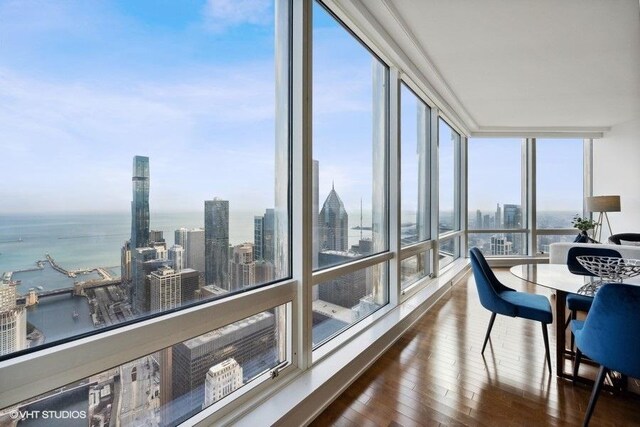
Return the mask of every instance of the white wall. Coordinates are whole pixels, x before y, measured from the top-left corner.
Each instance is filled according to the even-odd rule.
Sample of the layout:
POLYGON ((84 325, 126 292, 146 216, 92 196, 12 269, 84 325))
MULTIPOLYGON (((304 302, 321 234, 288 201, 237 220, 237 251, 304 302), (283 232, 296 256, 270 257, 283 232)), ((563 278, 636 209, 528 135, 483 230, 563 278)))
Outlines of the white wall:
MULTIPOLYGON (((640 233, 640 118, 614 126, 601 140, 594 140, 593 149, 593 195, 621 195, 621 213, 609 213, 613 233, 632 232, 640 233)), ((609 235, 606 225, 603 231, 603 241, 609 235)))

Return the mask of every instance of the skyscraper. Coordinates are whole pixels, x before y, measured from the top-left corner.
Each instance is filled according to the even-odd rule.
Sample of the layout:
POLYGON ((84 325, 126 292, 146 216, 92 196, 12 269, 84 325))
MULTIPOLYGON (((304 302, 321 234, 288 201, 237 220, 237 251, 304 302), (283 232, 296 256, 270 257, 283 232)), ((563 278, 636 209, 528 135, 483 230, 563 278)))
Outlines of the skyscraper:
POLYGON ((476 212, 476 223, 475 228, 478 229, 482 229, 483 227, 483 221, 482 212, 478 209, 476 212))
POLYGON ((348 247, 348 215, 345 209, 342 201, 335 190, 334 185, 324 203, 319 216, 319 229, 320 250, 324 251, 328 250, 347 251, 348 247))
POLYGON ((185 259, 184 254, 185 252, 183 247, 176 244, 171 247, 168 251, 168 259, 170 262, 173 269, 178 273, 185 268, 185 259))
POLYGON ((274 209, 266 209, 264 216, 258 216, 254 217, 254 258, 257 260, 264 260, 274 264, 275 259, 274 257, 275 251, 274 241, 275 225, 275 214, 274 209))
POLYGON ((499 229, 501 229, 503 225, 502 218, 502 210, 498 202, 496 209, 496 212, 494 220, 494 228, 499 229))
POLYGON ((229 264, 229 202, 225 200, 214 198, 215 199, 205 201, 205 281, 207 285, 214 285, 224 289, 229 290, 229 276, 228 272, 229 264))
POLYGON ((150 228, 149 193, 150 187, 149 158, 142 156, 134 156, 133 161, 133 174, 132 178, 133 196, 131 205, 132 213, 131 238, 131 246, 132 250, 139 248, 149 246, 150 228))
POLYGON ((185 251, 185 256, 186 260, 185 267, 194 269, 204 275, 205 269, 205 230, 200 228, 188 230, 185 235, 186 236, 185 251))
POLYGON ((159 230, 150 230, 149 233, 149 240, 150 242, 159 243, 165 243, 165 240, 163 235, 163 231, 159 230))
MULTIPOLYGON (((519 229, 523 227, 522 210, 520 205, 510 204, 504 204, 503 209, 503 216, 504 228, 509 229, 519 229)), ((507 233, 505 236, 508 241, 512 243, 511 253, 523 253, 523 235, 520 233, 507 233)))
POLYGON ((512 247, 513 243, 507 240, 506 236, 502 235, 495 235, 491 236, 490 245, 491 255, 512 255, 512 247))
POLYGON ((263 259, 262 247, 263 241, 263 216, 254 216, 254 260, 258 261, 263 259))
POLYGON ((484 229, 488 229, 495 228, 493 223, 492 219, 489 214, 487 214, 483 216, 483 227, 484 229))
POLYGON ((131 282, 132 278, 132 266, 131 259, 132 255, 130 242, 131 241, 127 240, 121 249, 121 279, 123 283, 127 283, 131 282))
POLYGON ((164 311, 177 307, 181 305, 181 275, 169 267, 165 266, 151 272, 149 276, 150 296, 150 308, 152 312, 164 311))
POLYGON ((255 263, 253 253, 253 246, 250 242, 234 246, 233 251, 232 259, 230 263, 230 291, 237 290, 254 285, 255 283, 255 263))
MULTIPOLYGON (((361 299, 367 295, 367 269, 360 269, 323 283, 319 287, 319 299, 346 308, 351 308, 357 305, 361 299)), ((320 252, 319 257, 319 265, 333 265, 351 261, 357 258, 357 254, 350 252, 320 252)))
POLYGON ((180 272, 181 288, 181 301, 183 305, 190 302, 195 300, 199 297, 200 293, 200 279, 199 281, 200 273, 197 271, 189 268, 185 268, 180 272))
POLYGON ((242 368, 245 377, 250 378, 264 370, 266 366, 272 366, 279 360, 277 351, 278 343, 277 336, 274 332, 275 324, 274 314, 267 312, 263 312, 183 342, 176 344, 172 347, 172 388, 174 400, 179 399, 184 403, 186 409, 200 409, 204 403, 206 374, 211 367, 229 358, 234 358, 242 368))
POLYGON ((27 347, 26 334, 26 321, 27 315, 24 307, 16 305, 16 290, 14 285, 6 284, 0 284, 0 355, 4 355, 10 353, 23 349, 27 347))
POLYGON ((132 283, 131 294, 132 306, 137 314, 144 314, 150 310, 150 303, 149 280, 148 275, 153 271, 161 267, 167 263, 167 260, 157 259, 157 252, 154 248, 146 247, 132 250, 132 283))
POLYGON ((187 245, 186 246, 187 238, 187 232, 190 231, 186 228, 183 227, 174 231, 174 243, 175 245, 179 245, 186 249, 187 245))
POLYGON ((522 228, 522 211, 520 205, 510 204, 504 204, 503 209, 503 218, 504 228, 511 229, 522 228))

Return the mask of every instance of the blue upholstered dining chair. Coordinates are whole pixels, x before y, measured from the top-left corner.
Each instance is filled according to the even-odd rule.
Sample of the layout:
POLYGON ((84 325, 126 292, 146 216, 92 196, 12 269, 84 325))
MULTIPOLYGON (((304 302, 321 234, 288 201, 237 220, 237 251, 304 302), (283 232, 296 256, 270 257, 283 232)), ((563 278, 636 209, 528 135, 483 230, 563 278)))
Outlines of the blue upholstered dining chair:
POLYGON ((507 316, 524 318, 541 322, 546 352, 546 359, 550 373, 551 367, 549 347, 547 325, 553 321, 553 317, 549 301, 545 296, 516 291, 503 285, 495 276, 479 249, 474 247, 470 249, 471 264, 481 304, 492 313, 481 352, 483 355, 497 314, 501 314, 507 316))
MULTIPOLYGON (((575 274, 594 277, 594 274, 585 269, 578 261, 575 257, 584 255, 614 257, 621 257, 621 254, 616 250, 605 248, 599 248, 596 244, 589 247, 574 247, 570 248, 567 254, 567 265, 570 272, 575 274)), ((565 328, 569 326, 569 321, 577 319, 577 311, 588 312, 591 307, 593 301, 593 297, 589 296, 574 294, 568 294, 566 300, 566 307, 570 310, 570 314, 566 321, 565 328)), ((572 334, 571 339, 571 350, 574 346, 574 337, 572 334)))
POLYGON ((583 354, 601 365, 594 386, 582 426, 587 426, 591 417, 606 374, 610 369, 631 377, 640 378, 640 298, 640 286, 615 283, 610 283, 602 286, 596 294, 590 311, 584 321, 575 320, 571 321, 571 328, 575 336, 577 349, 574 367, 574 379, 577 375, 581 359, 583 354))

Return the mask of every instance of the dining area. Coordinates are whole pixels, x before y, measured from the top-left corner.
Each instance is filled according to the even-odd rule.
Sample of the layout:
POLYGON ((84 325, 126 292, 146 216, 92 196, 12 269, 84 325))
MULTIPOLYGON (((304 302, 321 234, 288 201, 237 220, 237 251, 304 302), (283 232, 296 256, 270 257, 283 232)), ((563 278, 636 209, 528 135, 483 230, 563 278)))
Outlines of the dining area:
POLYGON ((509 270, 510 276, 529 285, 549 291, 548 296, 512 289, 500 281, 478 248, 470 248, 471 264, 480 302, 491 314, 481 350, 483 357, 497 314, 526 319, 541 323, 547 369, 561 381, 566 381, 577 387, 592 387, 590 398, 584 411, 583 426, 589 425, 601 393, 629 394, 629 378, 640 379, 640 248, 605 245, 558 243, 550 245, 549 263, 529 263, 512 266, 509 270), (550 351, 548 329, 551 325, 554 330, 554 355, 550 351), (555 361, 552 368, 551 359, 555 361))
MULTIPOLYGON (((583 426, 593 387, 589 382, 596 378, 598 367, 590 362, 580 364, 580 375, 586 382, 574 381, 571 377, 573 363, 568 348, 571 340, 568 328, 556 333, 556 290, 522 279, 514 274, 518 269, 491 266, 491 273, 499 282, 519 293, 534 294, 547 302, 553 319, 547 326, 551 370, 545 350, 544 339, 539 321, 503 315, 495 316, 489 339, 485 341, 487 326, 493 316, 480 302, 481 294, 475 276, 470 272, 441 298, 375 362, 355 381, 313 422, 313 426, 339 425, 350 426, 372 425, 399 426, 428 425, 505 426, 583 426), (562 349, 563 342, 568 351, 562 351, 564 375, 558 377, 557 360, 558 348, 562 349)), ((590 426, 640 426, 640 380, 628 378, 628 391, 615 391, 606 384, 590 420, 590 426)), ((539 271, 556 270, 564 275, 567 265, 541 267, 539 271)), ((569 311, 564 307, 559 311, 569 317, 569 311)), ((577 313, 578 320, 585 318, 584 313, 577 313)), ((567 281, 573 276, 567 271, 567 281)))

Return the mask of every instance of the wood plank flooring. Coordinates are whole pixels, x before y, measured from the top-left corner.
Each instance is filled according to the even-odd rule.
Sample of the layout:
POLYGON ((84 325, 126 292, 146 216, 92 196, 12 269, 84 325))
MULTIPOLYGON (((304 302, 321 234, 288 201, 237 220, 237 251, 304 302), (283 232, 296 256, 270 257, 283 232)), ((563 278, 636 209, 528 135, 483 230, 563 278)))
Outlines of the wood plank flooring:
MULTIPOLYGON (((580 426, 592 388, 559 379, 546 368, 541 327, 538 322, 497 316, 484 358, 480 352, 490 313, 480 306, 474 281, 471 275, 468 280, 459 284, 404 335, 368 370, 313 421, 312 426, 439 426, 580 426)), ((603 392, 598 402, 590 426, 640 426, 640 397, 629 393, 614 395, 603 392)), ((520 282, 505 269, 497 270, 497 277, 510 287, 552 297, 550 291, 520 282)), ((554 373, 555 329, 550 324, 549 335, 554 373)), ((635 379, 631 387, 639 387, 635 379)))

